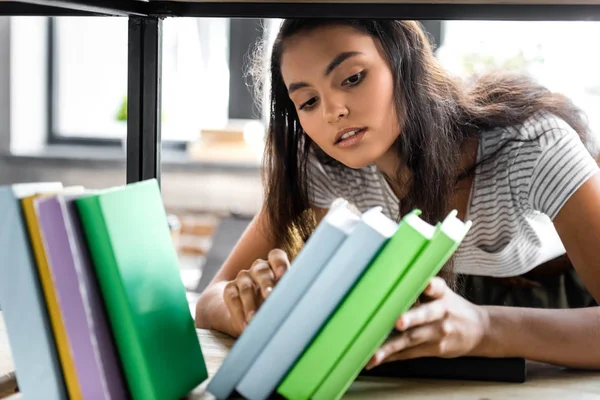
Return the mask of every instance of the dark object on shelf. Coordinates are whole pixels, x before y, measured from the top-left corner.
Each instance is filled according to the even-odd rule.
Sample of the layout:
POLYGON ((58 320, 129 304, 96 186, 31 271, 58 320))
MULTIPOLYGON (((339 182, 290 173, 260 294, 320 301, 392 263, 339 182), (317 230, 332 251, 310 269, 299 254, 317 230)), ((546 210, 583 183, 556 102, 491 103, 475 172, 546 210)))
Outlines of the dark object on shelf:
POLYGON ((424 357, 415 359, 394 361, 380 365, 368 371, 364 369, 359 376, 406 378, 444 379, 478 381, 488 381, 522 383, 526 381, 527 371, 525 358, 500 358, 466 357, 450 358, 424 357))
POLYGON ((253 216, 248 216, 232 213, 232 215, 221 220, 213 235, 212 244, 206 256, 205 263, 203 267, 201 278, 194 292, 201 294, 213 278, 224 262, 250 222, 253 216))

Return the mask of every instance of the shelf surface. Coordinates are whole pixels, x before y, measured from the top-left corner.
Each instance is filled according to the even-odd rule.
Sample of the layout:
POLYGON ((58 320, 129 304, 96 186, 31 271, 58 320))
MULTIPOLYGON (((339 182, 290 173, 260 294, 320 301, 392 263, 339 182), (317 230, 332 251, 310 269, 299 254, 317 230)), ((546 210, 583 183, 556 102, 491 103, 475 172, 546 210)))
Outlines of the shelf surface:
POLYGON ((45 0, 30 0, 12 1, 0 0, 0 15, 51 15, 55 16, 70 15, 142 16, 169 17, 219 17, 242 18, 323 18, 327 17, 340 18, 380 18, 438 20, 518 20, 563 21, 580 20, 600 21, 600 0, 252 0, 248 1, 240 0, 45 0))
POLYGON ((28 0, 12 1, 0 0, 0 15, 21 16, 136 16, 146 16, 149 5, 148 0, 28 0))
POLYGON ((342 3, 377 4, 419 4, 434 5, 438 4, 449 5, 567 5, 571 6, 584 5, 600 5, 600 0, 280 0, 276 1, 270 0, 253 0, 249 1, 231 0, 221 0, 217 1, 211 0, 171 0, 167 1, 161 0, 149 0, 150 3, 244 3, 248 4, 265 3, 333 3, 338 4, 342 3))
POLYGON ((325 17, 344 18, 377 18, 447 20, 457 19, 468 20, 600 20, 600 0, 248 0, 106 0, 30 0, 12 1, 0 0, 0 15, 96 15, 119 16, 144 15, 160 17, 220 17, 243 18, 321 18, 325 17))
POLYGON ((213 17, 248 18, 372 18, 430 20, 498 20, 543 21, 600 21, 600 0, 428 0, 278 0, 254 0, 250 1, 230 0, 213 1, 209 0, 182 0, 178 1, 150 0, 149 5, 153 14, 167 16, 179 17, 183 16, 196 17, 208 16, 213 17))

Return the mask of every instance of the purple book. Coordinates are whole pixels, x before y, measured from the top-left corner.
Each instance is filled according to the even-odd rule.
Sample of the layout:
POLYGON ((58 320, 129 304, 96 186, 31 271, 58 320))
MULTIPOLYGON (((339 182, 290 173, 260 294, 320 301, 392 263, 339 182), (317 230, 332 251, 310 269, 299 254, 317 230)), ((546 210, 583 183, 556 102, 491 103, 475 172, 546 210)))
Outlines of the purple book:
POLYGON ((53 197, 36 199, 36 209, 52 278, 56 291, 65 326, 66 331, 82 393, 84 399, 115 400, 128 398, 128 392, 120 367, 120 361, 117 354, 103 302, 89 256, 85 239, 82 233, 74 200, 83 194, 70 194, 53 197))

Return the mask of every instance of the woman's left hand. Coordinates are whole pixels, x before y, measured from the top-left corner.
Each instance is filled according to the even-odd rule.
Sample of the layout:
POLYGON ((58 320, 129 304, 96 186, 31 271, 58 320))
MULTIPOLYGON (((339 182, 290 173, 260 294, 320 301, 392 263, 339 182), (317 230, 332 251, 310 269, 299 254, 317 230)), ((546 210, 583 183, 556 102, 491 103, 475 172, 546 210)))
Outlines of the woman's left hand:
POLYGON ((397 360, 421 357, 437 357, 450 358, 468 355, 474 355, 482 344, 488 328, 489 320, 486 310, 468 301, 451 290, 442 278, 434 277, 423 292, 427 301, 403 314, 396 322, 396 328, 400 334, 388 340, 376 353, 367 364, 366 368, 370 369, 383 363, 397 360))

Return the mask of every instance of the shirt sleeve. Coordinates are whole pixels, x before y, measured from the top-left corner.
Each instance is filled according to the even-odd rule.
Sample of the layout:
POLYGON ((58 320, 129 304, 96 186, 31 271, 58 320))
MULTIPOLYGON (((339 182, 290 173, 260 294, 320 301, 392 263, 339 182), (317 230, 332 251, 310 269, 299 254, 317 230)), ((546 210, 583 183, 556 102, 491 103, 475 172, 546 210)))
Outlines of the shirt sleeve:
POLYGON ((528 132, 536 142, 536 156, 531 175, 528 200, 530 204, 534 209, 543 213, 553 220, 567 200, 593 175, 599 170, 598 165, 584 145, 576 131, 562 119, 553 116, 542 119, 526 128, 528 132))
POLYGON ((310 150, 307 165, 307 176, 309 201, 312 206, 328 209, 330 208, 332 203, 340 196, 334 192, 334 185, 331 178, 325 169, 323 165, 319 162, 314 153, 310 150))

